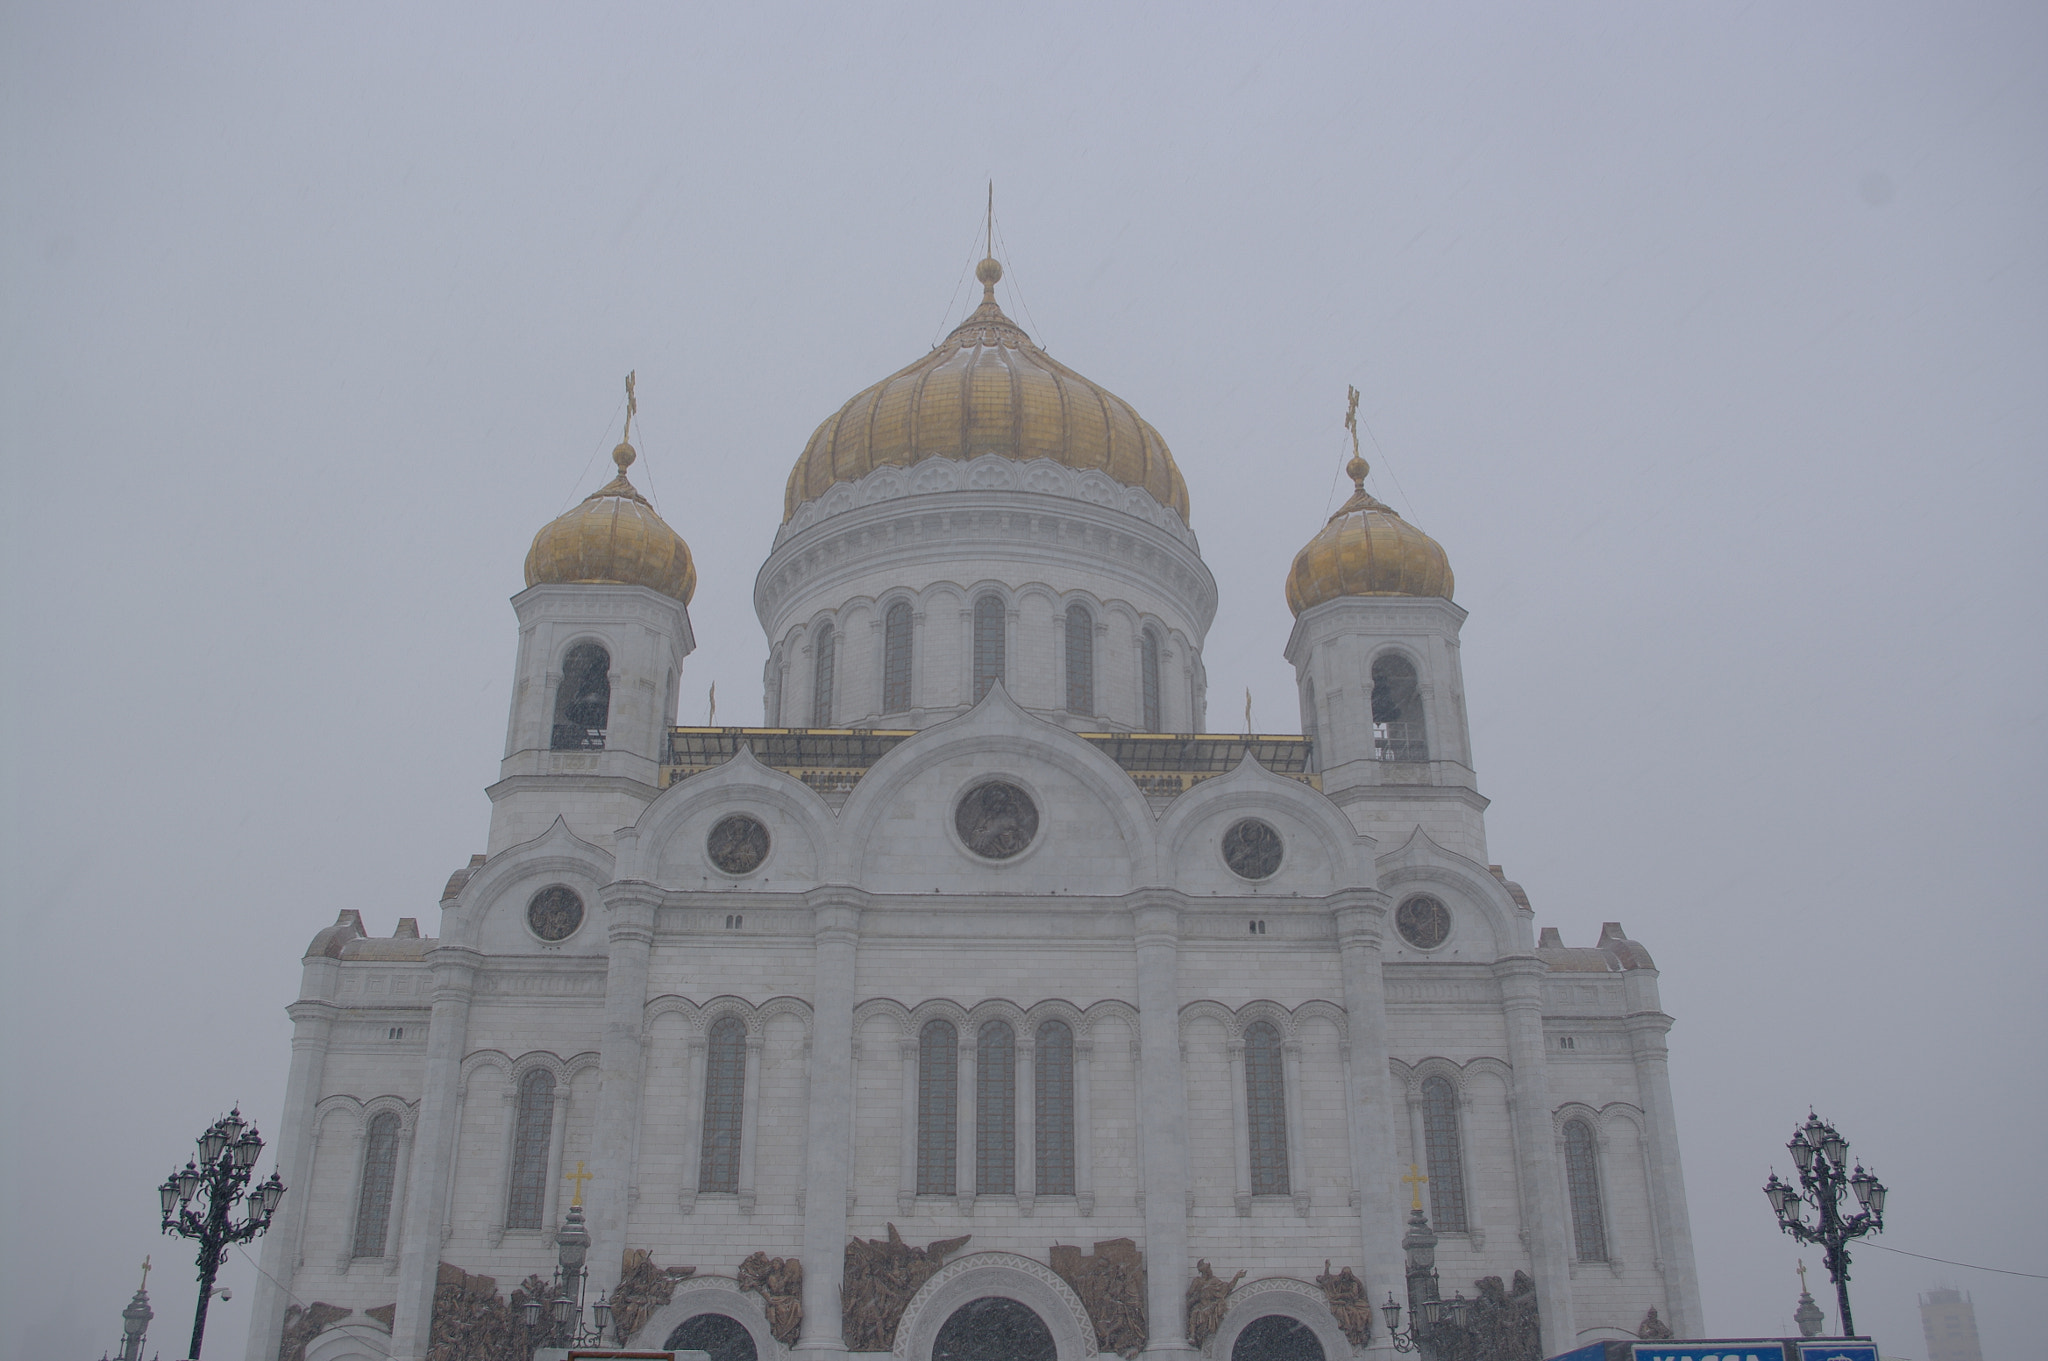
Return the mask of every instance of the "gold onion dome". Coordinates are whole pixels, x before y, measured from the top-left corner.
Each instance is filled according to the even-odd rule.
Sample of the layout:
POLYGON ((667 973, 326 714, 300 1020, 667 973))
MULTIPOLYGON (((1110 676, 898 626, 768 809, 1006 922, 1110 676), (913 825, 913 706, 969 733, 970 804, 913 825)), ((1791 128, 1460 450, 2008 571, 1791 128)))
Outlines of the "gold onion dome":
POLYGON ((1356 487, 1354 495, 1296 555, 1286 583, 1287 600, 1295 616, 1334 598, 1361 596, 1453 597, 1454 576, 1442 546, 1366 492, 1362 486, 1370 465, 1355 455, 1346 468, 1356 487))
POLYGON ((997 306, 993 289, 1003 270, 994 258, 984 258, 975 272, 985 291, 981 305, 930 354, 858 394, 818 427, 787 480, 784 521, 838 483, 856 481, 880 467, 907 467, 936 456, 963 462, 990 453, 1021 461, 1045 458, 1077 470, 1100 470, 1122 485, 1140 488, 1187 520, 1188 490, 1163 438, 1126 402, 1048 356, 997 306))
POLYGON ((529 587, 542 584, 614 584, 642 586, 688 604, 696 584, 696 571, 686 541, 666 524, 627 479, 626 469, 637 457, 631 444, 623 441, 612 452, 619 474, 609 483, 540 529, 525 560, 525 580, 529 587))

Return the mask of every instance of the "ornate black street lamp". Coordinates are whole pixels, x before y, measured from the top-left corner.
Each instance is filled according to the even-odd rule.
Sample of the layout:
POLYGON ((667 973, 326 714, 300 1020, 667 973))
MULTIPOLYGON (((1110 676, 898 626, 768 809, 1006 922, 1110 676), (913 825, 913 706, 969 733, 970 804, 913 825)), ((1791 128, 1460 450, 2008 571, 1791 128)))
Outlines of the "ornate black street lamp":
POLYGON ((188 1356, 194 1361, 200 1356, 208 1307, 221 1261, 229 1245, 252 1240, 265 1230, 286 1189, 275 1172, 247 1194, 245 1219, 233 1217, 264 1145, 255 1128, 243 1120, 238 1109, 215 1123, 197 1140, 199 1157, 173 1173, 159 1189, 163 1215, 162 1231, 197 1240, 200 1290, 188 1356))
POLYGON ((1846 1138, 1810 1111, 1808 1120, 1796 1130, 1787 1146, 1796 1170, 1797 1184, 1781 1181, 1773 1170, 1763 1189, 1783 1231, 1799 1241, 1822 1245, 1824 1264, 1836 1288, 1839 1316, 1844 1336, 1855 1336, 1847 1288, 1850 1260, 1846 1245, 1854 1239, 1883 1230, 1882 1214, 1888 1189, 1858 1162, 1851 1171, 1846 1138), (1844 1191, 1853 1191, 1861 1211, 1846 1217, 1841 1213, 1844 1191), (1817 1214, 1811 1224, 1803 1216, 1809 1207, 1817 1214))

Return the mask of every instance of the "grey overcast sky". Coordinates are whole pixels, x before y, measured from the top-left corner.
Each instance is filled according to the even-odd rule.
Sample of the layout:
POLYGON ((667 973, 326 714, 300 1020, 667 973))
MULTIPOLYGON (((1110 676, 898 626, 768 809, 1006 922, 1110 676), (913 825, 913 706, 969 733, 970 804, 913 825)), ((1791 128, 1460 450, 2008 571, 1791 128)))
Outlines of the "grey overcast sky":
MULTIPOLYGON (((1470 712, 1494 855, 1573 944, 1618 919, 1660 963, 1707 1322, 1725 1336, 1789 1331, 1796 1257, 1757 1189, 1812 1102, 1893 1187, 1887 1247, 2048 1275, 2048 931, 2043 925, 2045 458, 2048 440, 2048 10, 2037 4, 1094 6, 16 4, 0 9, 4 487, 5 1043, 0 1355, 79 1358, 112 1345, 143 1254, 155 1254, 153 1348, 180 1356, 194 1294, 186 1246, 157 1236, 154 1186, 229 1102, 276 1126, 300 952, 345 907, 384 935, 406 914, 433 933, 445 877, 481 845, 503 734, 522 558, 534 530, 603 480, 628 368, 639 371, 641 484, 694 547, 701 572, 683 718, 757 723, 765 646, 750 600, 791 465, 813 427, 855 391, 919 356, 970 303, 986 179, 995 178, 1006 306, 1059 358, 1133 402, 1173 446, 1223 602, 1207 646, 1212 726, 1297 731, 1282 576, 1334 502, 1346 383, 1362 389, 1376 493, 1445 544, 1457 573, 1470 712)), ((1990 1361, 2040 1355, 2041 1284, 1869 1250, 1856 1263, 1857 1317, 1892 1356, 1925 1357, 1914 1293, 1947 1282, 1972 1292, 1990 1361)), ((235 1258, 207 1355, 240 1356, 252 1268, 235 1258)))

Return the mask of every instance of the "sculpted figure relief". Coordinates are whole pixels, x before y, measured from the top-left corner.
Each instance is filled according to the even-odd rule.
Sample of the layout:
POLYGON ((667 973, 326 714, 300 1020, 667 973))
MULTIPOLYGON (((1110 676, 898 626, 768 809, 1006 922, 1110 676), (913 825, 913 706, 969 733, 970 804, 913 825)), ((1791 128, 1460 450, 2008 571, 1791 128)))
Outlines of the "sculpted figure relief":
POLYGON ((626 1249, 622 1259, 622 1276, 610 1295, 617 1340, 622 1344, 630 1340, 649 1315, 670 1302, 677 1282, 694 1274, 695 1267, 661 1268, 654 1263, 650 1250, 626 1249))
POLYGON ((278 1356, 280 1361, 302 1361, 306 1345, 324 1329, 353 1313, 351 1309, 316 1301, 302 1308, 296 1304, 290 1305, 286 1311, 278 1356))
POLYGON ((803 1273, 800 1262, 793 1258, 769 1258, 764 1252, 756 1251, 740 1263, 737 1274, 737 1283, 742 1290, 751 1290, 761 1295, 764 1301, 771 1335, 785 1346, 794 1346, 800 1337, 803 1317, 802 1294, 803 1273))
POLYGON ((1328 1306, 1340 1329, 1354 1347, 1366 1347, 1371 1335, 1373 1307, 1362 1282, 1348 1265, 1333 1276, 1326 1258, 1324 1270, 1315 1283, 1323 1290, 1328 1306))
POLYGON ((1542 1353, 1538 1329, 1538 1306, 1533 1280, 1526 1272, 1515 1271, 1511 1289, 1496 1275, 1474 1281, 1477 1293, 1468 1329, 1454 1330, 1435 1348, 1441 1361, 1541 1361, 1542 1353))
POLYGON ((1198 1348, 1206 1345, 1219 1329, 1228 1308, 1228 1295, 1245 1274, 1242 1269, 1227 1283, 1215 1276, 1207 1258, 1197 1261, 1197 1273, 1188 1286, 1186 1297, 1187 1335, 1190 1342, 1198 1348))
POLYGON ((1670 1340, 1674 1335, 1672 1329, 1661 1319, 1655 1306, 1651 1305, 1636 1331, 1636 1335, 1640 1340, 1655 1341, 1670 1340))
POLYGON ((935 1241, 922 1248, 905 1244, 893 1222, 887 1226, 887 1240, 850 1239, 846 1249, 842 1305, 843 1336, 850 1351, 887 1351, 893 1348, 896 1331, 904 1311, 916 1291, 943 1265, 944 1259, 965 1245, 971 1236, 935 1241))
POLYGON ((445 1261, 439 1265, 426 1361, 530 1361, 536 1346, 556 1345, 548 1325, 528 1330, 520 1317, 520 1306, 529 1298, 552 1299, 553 1286, 536 1275, 527 1278, 507 1302, 498 1292, 494 1277, 469 1274, 445 1261))
POLYGON ((1146 1310, 1146 1274, 1142 1256, 1133 1239, 1121 1238, 1096 1242, 1093 1253, 1084 1255, 1078 1246, 1056 1245, 1050 1250, 1050 1267, 1081 1297, 1096 1331, 1098 1349, 1133 1359, 1143 1347, 1149 1331, 1146 1310))

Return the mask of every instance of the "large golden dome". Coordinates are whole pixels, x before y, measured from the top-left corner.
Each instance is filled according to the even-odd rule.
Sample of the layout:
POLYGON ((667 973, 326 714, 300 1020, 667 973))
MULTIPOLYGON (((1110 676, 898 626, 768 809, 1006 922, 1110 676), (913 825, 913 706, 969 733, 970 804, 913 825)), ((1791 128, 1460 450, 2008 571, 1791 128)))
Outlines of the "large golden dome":
POLYGON ((1354 457, 1347 470, 1354 477, 1355 494, 1295 556, 1286 584, 1287 600, 1295 616, 1326 601, 1349 596, 1453 597, 1454 577, 1445 552, 1434 540, 1364 491, 1363 481, 1369 469, 1364 460, 1354 457))
POLYGON ((1119 483, 1142 489, 1187 520, 1187 488, 1162 437, 1126 402, 1050 358, 996 304, 993 291, 1002 269, 991 257, 976 269, 985 294, 978 309, 930 354, 857 395, 819 426, 788 478, 784 520, 838 483, 855 481, 882 466, 906 467, 935 456, 964 462, 989 452, 1020 461, 1047 458, 1071 468, 1100 470, 1119 483))
POLYGON ((619 473, 611 482, 545 526, 536 535, 525 562, 525 579, 528 587, 548 583, 640 585, 688 604, 696 584, 696 572, 687 543, 669 527, 629 482, 625 470, 637 457, 630 443, 623 442, 612 452, 619 473))

